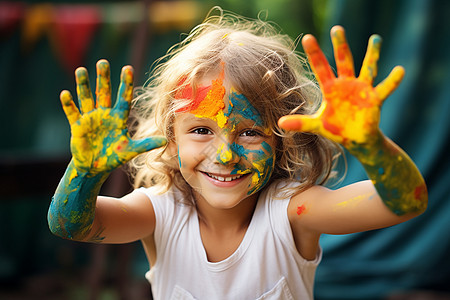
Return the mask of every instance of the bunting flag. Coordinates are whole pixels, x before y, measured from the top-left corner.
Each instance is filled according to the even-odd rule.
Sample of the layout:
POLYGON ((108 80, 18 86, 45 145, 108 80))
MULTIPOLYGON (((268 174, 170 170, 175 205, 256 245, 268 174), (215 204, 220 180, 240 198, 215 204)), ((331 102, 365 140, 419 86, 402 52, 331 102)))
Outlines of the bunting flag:
POLYGON ((199 3, 195 1, 157 1, 152 3, 151 7, 149 9, 149 19, 154 29, 161 31, 166 31, 170 29, 184 30, 194 24, 198 19, 202 10, 199 3))
POLYGON ((71 72, 76 68, 83 64, 83 60, 96 30, 101 22, 101 14, 98 6, 94 5, 81 5, 77 6, 71 5, 62 5, 54 8, 53 25, 51 35, 51 41, 54 46, 58 56, 61 60, 62 64, 71 72))
POLYGON ((19 25, 25 11, 25 3, 0 2, 0 37, 2 38, 10 36, 15 30, 18 25, 19 25))
POLYGON ((119 2, 88 4, 59 4, 47 3, 27 4, 23 1, 14 1, 0 2, 0 38, 7 38, 19 28, 21 28, 22 49, 30 54, 38 41, 45 37, 49 39, 52 49, 65 68, 72 72, 77 67, 84 64, 84 59, 94 37, 101 25, 102 42, 104 40, 112 47, 117 47, 123 37, 133 31, 137 25, 147 19, 154 33, 158 32, 162 33, 170 29, 187 30, 196 23, 204 12, 199 2, 191 0, 181 1, 152 1, 147 9, 142 1, 119 2))
POLYGON ((101 34, 110 49, 118 48, 124 37, 126 36, 135 29, 136 25, 144 20, 145 7, 143 2, 127 2, 123 3, 111 3, 102 5, 102 21, 101 34))
POLYGON ((52 5, 48 4, 39 4, 28 7, 24 15, 23 25, 22 32, 22 47, 25 52, 31 52, 34 48, 34 46, 38 40, 48 33, 51 23, 53 20, 53 9, 52 5))

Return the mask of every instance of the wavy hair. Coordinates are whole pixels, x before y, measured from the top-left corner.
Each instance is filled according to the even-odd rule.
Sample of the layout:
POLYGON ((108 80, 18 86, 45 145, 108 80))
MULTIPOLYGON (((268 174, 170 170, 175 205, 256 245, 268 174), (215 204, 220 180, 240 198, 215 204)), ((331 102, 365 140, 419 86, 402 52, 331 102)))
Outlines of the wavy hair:
MULTIPOLYGON (((301 183, 296 193, 316 184, 323 184, 335 175, 334 168, 342 150, 339 145, 318 135, 308 133, 286 132, 277 126, 277 122, 280 117, 290 114, 312 114, 320 105, 322 97, 320 90, 302 55, 296 51, 296 42, 281 32, 275 24, 259 19, 249 19, 214 8, 203 23, 194 28, 183 41, 169 49, 166 55, 155 62, 155 66, 146 84, 138 90, 138 95, 135 99, 132 111, 133 122, 129 123, 135 139, 158 135, 164 136, 170 141, 174 140, 173 123, 177 110, 189 104, 175 97, 178 90, 189 84, 195 89, 202 77, 223 65, 225 78, 232 78, 234 88, 245 96, 261 115, 267 127, 277 136, 276 162, 271 180, 280 179, 294 180, 301 183), (213 15, 212 11, 218 11, 219 15, 213 15)), ((177 155, 168 150, 168 146, 136 156, 129 164, 135 187, 146 186, 158 187, 160 193, 167 191, 173 184, 188 195, 192 191, 179 172, 177 155)))

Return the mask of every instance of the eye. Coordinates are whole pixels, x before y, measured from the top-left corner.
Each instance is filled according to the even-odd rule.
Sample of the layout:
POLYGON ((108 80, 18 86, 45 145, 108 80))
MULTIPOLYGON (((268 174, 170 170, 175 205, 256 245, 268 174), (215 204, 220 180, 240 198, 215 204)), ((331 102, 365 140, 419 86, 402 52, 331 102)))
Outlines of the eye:
POLYGON ((209 129, 201 127, 202 128, 197 128, 191 131, 193 133, 200 135, 208 135, 213 133, 209 130, 209 129))
POLYGON ((262 135, 259 131, 253 130, 246 130, 241 133, 241 136, 251 137, 262 136, 262 135))

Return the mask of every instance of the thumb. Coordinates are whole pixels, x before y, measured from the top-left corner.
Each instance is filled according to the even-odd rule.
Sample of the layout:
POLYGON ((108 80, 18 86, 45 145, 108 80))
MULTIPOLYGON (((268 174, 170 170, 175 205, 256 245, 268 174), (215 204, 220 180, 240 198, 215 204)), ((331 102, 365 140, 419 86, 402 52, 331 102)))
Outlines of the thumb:
POLYGON ((153 149, 161 147, 167 144, 167 139, 164 137, 150 137, 144 139, 132 141, 132 145, 130 145, 133 150, 139 153, 141 153, 149 151, 153 149))
POLYGON ((289 131, 308 132, 313 133, 317 133, 320 129, 321 125, 321 121, 314 115, 288 115, 280 118, 277 124, 283 129, 289 131))

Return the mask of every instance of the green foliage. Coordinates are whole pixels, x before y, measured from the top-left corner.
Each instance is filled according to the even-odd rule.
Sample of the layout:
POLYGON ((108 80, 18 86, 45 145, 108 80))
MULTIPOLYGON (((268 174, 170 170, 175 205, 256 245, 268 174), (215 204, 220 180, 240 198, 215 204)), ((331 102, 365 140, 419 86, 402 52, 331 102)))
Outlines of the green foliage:
POLYGON ((311 33, 320 36, 323 32, 328 30, 324 26, 325 21, 329 14, 328 4, 330 0, 249 0, 245 1, 239 0, 208 0, 201 3, 206 6, 212 7, 217 5, 226 10, 242 15, 246 17, 255 18, 259 16, 264 19, 277 23, 283 31, 294 39, 300 35, 307 33, 311 33))

